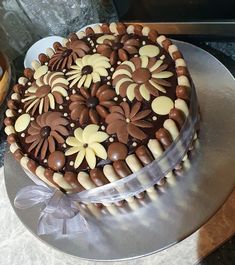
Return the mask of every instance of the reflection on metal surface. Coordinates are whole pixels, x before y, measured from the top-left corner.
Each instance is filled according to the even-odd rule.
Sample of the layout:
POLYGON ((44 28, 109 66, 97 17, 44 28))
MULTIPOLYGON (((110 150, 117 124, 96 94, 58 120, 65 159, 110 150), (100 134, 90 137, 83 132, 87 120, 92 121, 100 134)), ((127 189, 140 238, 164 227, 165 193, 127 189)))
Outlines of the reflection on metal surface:
POLYGON ((179 35, 202 35, 209 36, 230 37, 235 37, 235 22, 172 22, 164 23, 166 22, 162 23, 130 23, 133 24, 140 24, 154 28, 160 33, 162 34, 179 35))
MULTIPOLYGON (((235 80, 227 69, 215 58, 201 49, 189 44, 175 41, 182 51, 187 62, 195 84, 199 101, 202 118, 200 135, 190 163, 186 165, 186 170, 174 178, 170 179, 168 183, 145 201, 140 201, 131 206, 134 210, 109 206, 106 214, 97 210, 93 216, 87 215, 90 226, 91 232, 70 238, 65 237, 60 240, 53 236, 42 236, 41 239, 46 243, 62 251, 82 258, 96 260, 115 260, 128 259, 147 255, 160 250, 181 240, 196 230, 214 214, 227 198, 235 184, 235 176, 234 172, 235 166, 235 111, 234 107, 235 91, 235 80), (127 215, 124 210, 129 211, 127 215)), ((19 189, 31 183, 12 156, 8 153, 5 160, 5 174, 6 186, 11 203, 12 203, 16 193, 19 189)), ((39 206, 25 211, 15 209, 16 213, 29 230, 36 234, 37 220, 39 213, 39 206)), ((94 211, 91 204, 89 208, 94 211)))

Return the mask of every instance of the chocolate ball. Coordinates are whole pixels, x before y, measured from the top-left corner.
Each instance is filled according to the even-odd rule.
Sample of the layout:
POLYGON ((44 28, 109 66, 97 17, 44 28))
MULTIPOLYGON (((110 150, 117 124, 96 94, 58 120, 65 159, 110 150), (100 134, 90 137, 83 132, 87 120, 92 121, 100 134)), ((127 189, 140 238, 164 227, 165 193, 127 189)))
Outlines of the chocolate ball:
POLYGON ((28 160, 27 165, 30 171, 34 173, 35 173, 36 169, 37 169, 37 165, 35 161, 31 159, 29 159, 29 162, 28 160))
POLYGON ((62 46, 59 42, 55 42, 53 45, 54 50, 56 50, 62 46))
POLYGON ((15 134, 11 134, 7 136, 7 141, 10 145, 11 144, 15 143, 17 138, 15 134))
POLYGON ((108 158, 112 161, 124 160, 126 157, 128 153, 128 151, 127 146, 122 143, 118 142, 113 142, 115 143, 110 144, 108 148, 108 158))
POLYGON ((39 54, 38 58, 41 63, 44 63, 49 61, 49 58, 46 54, 42 53, 40 54, 39 54))
POLYGON ((24 76, 28 78, 29 79, 31 79, 33 77, 34 73, 34 71, 30 68, 25 68, 24 71, 24 76))
POLYGON ((6 117, 4 120, 4 123, 7 127, 9 125, 13 125, 13 121, 10 117, 6 117))
POLYGON ((55 151, 49 155, 48 160, 48 164, 50 168, 56 171, 57 171, 63 168, 65 164, 65 156, 63 152, 59 151, 55 151))
POLYGON ((21 150, 19 149, 17 149, 14 153, 13 155, 16 160, 20 161, 23 156, 23 154, 21 150))
POLYGON ((52 172, 54 171, 48 168, 46 168, 44 174, 46 178, 52 180, 54 172, 52 172))
POLYGON ((13 86, 13 88, 14 92, 19 93, 22 91, 23 87, 21 84, 17 84, 13 86))

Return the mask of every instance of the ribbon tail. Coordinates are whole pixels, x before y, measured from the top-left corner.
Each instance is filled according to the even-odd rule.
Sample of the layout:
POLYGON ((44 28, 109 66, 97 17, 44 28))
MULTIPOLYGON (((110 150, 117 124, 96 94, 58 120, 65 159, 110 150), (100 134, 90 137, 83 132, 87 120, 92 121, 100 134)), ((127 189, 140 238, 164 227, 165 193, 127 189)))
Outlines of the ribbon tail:
POLYGON ((52 234, 56 234, 58 236, 69 235, 73 235, 77 233, 83 233, 88 231, 89 230, 87 222, 85 218, 78 212, 74 217, 70 218, 62 218, 60 219, 56 218, 51 214, 45 213, 43 212, 39 218, 37 231, 38 235, 52 234))
POLYGON ((45 201, 51 196, 52 191, 48 188, 47 188, 43 186, 31 185, 23 188, 17 193, 15 198, 14 200, 14 204, 16 208, 22 209, 26 209, 45 201))

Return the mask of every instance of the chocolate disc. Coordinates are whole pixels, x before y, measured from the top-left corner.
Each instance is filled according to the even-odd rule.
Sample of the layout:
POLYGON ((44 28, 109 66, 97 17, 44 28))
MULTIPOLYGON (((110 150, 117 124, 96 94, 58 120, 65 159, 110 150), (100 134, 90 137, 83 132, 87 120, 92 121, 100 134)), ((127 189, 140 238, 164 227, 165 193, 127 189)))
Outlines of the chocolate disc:
POLYGON ((48 164, 50 168, 56 171, 57 171, 63 168, 65 164, 65 156, 63 152, 59 151, 54 151, 56 152, 51 153, 48 158, 48 164))

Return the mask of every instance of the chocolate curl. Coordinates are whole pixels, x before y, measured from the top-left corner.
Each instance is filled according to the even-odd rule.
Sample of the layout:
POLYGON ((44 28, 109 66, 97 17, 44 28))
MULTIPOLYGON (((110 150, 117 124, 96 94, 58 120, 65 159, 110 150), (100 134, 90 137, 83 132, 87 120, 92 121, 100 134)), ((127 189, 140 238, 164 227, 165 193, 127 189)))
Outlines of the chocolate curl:
POLYGON ((176 87, 176 94, 177 98, 183 99, 185 100, 189 100, 189 88, 185 86, 179 85, 176 87))
POLYGON ((118 22, 117 25, 117 30, 120 36, 121 35, 122 35, 126 33, 126 26, 122 23, 118 22))
MULTIPOLYGON (((93 182, 99 187, 100 186, 102 186, 109 183, 108 179, 105 176, 102 171, 103 170, 101 170, 97 168, 90 170, 90 177, 93 182)), ((119 206, 123 206, 124 201, 119 201, 121 202, 116 202, 115 205, 119 206)))
POLYGON ((181 75, 185 76, 189 76, 188 70, 187 67, 183 66, 178 66, 176 69, 177 76, 183 76, 181 75))
MULTIPOLYGON (((135 154, 134 154, 127 156, 126 161, 127 164, 133 173, 139 171, 142 167, 142 165, 138 159, 135 154)), ((153 188, 155 187, 151 187, 146 190, 148 194, 151 193, 156 193, 155 189, 153 188)), ((141 182, 144 186, 146 183, 145 181, 141 181, 141 182)))
POLYGON ((163 48, 167 51, 168 51, 170 45, 172 45, 171 39, 170 41, 167 37, 167 39, 165 39, 162 43, 163 48))
MULTIPOLYGON (((150 163, 154 160, 149 150, 144 146, 141 146, 136 149, 136 154, 137 156, 145 167, 147 165, 150 163)), ((156 184, 161 185, 165 184, 164 177, 156 184)))
POLYGON ((90 35, 94 34, 94 30, 90 27, 87 27, 85 30, 85 32, 87 36, 90 35))
MULTIPOLYGON (((148 147, 152 154, 155 159, 157 160, 162 154, 164 152, 161 145, 157 139, 150 139, 148 143, 148 147)), ((173 172, 171 171, 164 177, 169 178, 173 176, 173 172)), ((160 182, 156 183, 159 185, 162 183, 160 182)))
MULTIPOLYGON (((118 160, 113 163, 114 168, 118 175, 122 178, 126 177, 132 173, 131 170, 130 170, 125 162, 126 161, 121 160, 118 160)), ((138 199, 142 199, 144 197, 144 193, 143 192, 135 195, 138 199)))
POLYGON ((178 127, 178 128, 182 128, 183 125, 185 121, 185 116, 183 112, 180 109, 174 108, 172 109, 171 109, 169 114, 169 118, 173 120, 177 123, 178 127))
POLYGON ((103 23, 101 26, 101 31, 102 29, 103 33, 111 33, 110 29, 109 28, 109 24, 107 23, 103 23))
MULTIPOLYGON (((92 189, 96 187, 96 186, 91 180, 89 176, 90 175, 85 172, 79 172, 77 178, 78 181, 81 186, 86 190, 92 189)), ((87 207, 93 215, 99 218, 101 213, 99 208, 94 205, 94 204, 91 203, 86 205, 87 207)))
MULTIPOLYGON (((114 182, 120 179, 113 167, 112 165, 105 165, 103 168, 103 172, 106 177, 110 182, 114 182)), ((127 202, 131 204, 131 208, 133 208, 134 205, 134 209, 138 208, 138 205, 135 200, 134 197, 130 197, 125 199, 127 202)), ((122 189, 116 189, 120 192, 122 192, 122 189)))
POLYGON ((70 171, 66 172, 65 171, 64 178, 72 187, 74 192, 79 192, 84 190, 84 189, 80 184, 77 179, 77 175, 73 172, 68 172, 70 171))
POLYGON ((152 42, 156 43, 156 40, 158 36, 158 32, 156 30, 152 29, 151 28, 148 34, 148 40, 149 38, 152 42))
MULTIPOLYGON (((109 182, 100 169, 96 168, 95 168, 90 171, 90 178, 95 184, 98 187, 102 186, 109 183, 109 182)), ((118 214, 118 211, 115 205, 111 204, 104 204, 111 215, 115 215, 118 214)))
POLYGON ((173 142, 171 136, 167 130, 163 128, 160 128, 156 133, 155 135, 158 140, 159 140, 162 145, 163 145, 164 149, 168 148, 172 143, 173 142))
POLYGON ((137 156, 140 160, 144 166, 152 162, 153 161, 153 157, 152 157, 150 152, 149 151, 146 147, 142 145, 143 146, 138 147, 135 152, 137 156))

